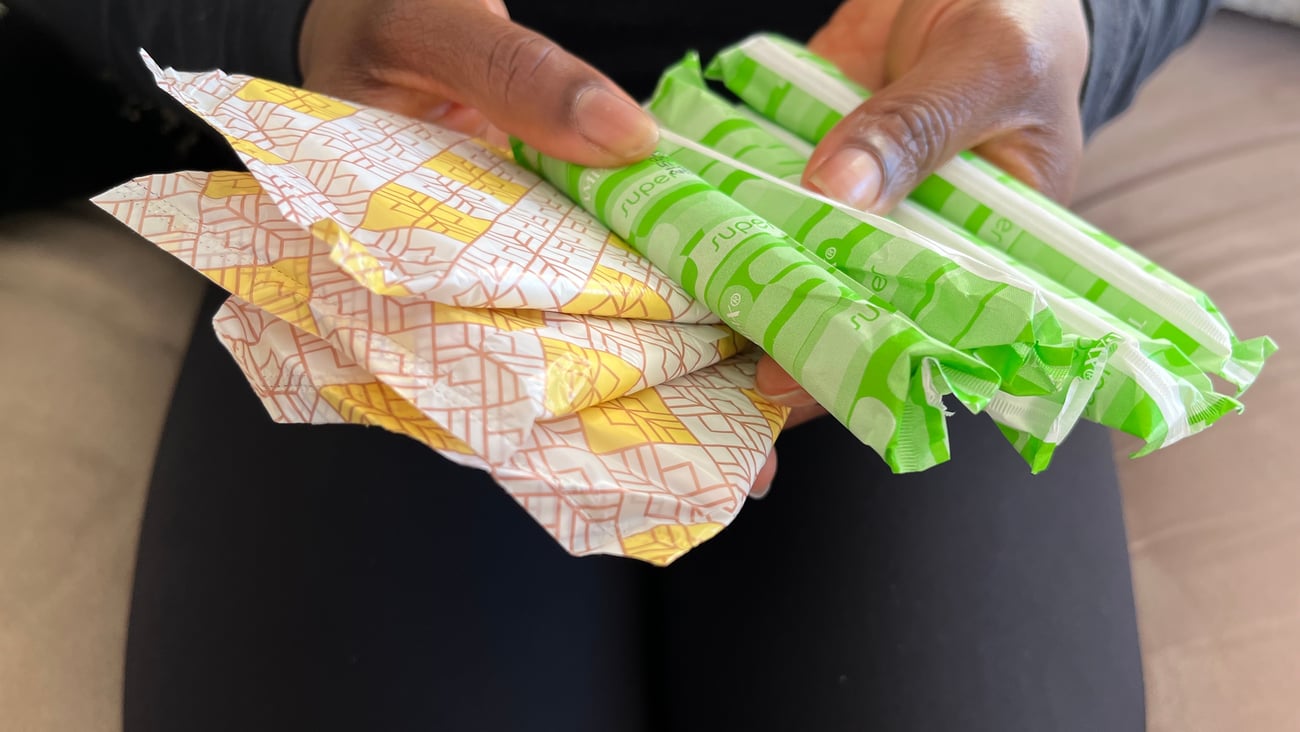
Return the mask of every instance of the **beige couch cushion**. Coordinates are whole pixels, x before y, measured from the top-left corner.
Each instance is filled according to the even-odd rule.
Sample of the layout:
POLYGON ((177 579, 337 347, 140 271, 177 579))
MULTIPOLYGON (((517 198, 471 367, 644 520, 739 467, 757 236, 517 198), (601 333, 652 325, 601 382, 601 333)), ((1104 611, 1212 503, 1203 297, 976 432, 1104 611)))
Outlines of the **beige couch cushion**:
POLYGON ((1223 6, 1229 8, 1258 15, 1258 16, 1292 23, 1300 25, 1300 0, 1225 0, 1223 6))
POLYGON ((157 438, 197 308, 202 278, 85 203, 56 211, 0 218, 0 447, 0 729, 20 732, 120 730, 121 674, 136 541, 157 438))
POLYGON ((1127 439, 1116 442, 1129 529, 1153 732, 1294 732, 1300 729, 1300 433, 1300 30, 1226 14, 1149 85, 1128 117, 1100 135, 1090 151, 1076 206, 1084 215, 1207 291, 1244 336, 1271 334, 1283 347, 1246 398, 1248 414, 1228 417, 1208 433, 1136 462, 1123 459, 1136 445, 1127 439))

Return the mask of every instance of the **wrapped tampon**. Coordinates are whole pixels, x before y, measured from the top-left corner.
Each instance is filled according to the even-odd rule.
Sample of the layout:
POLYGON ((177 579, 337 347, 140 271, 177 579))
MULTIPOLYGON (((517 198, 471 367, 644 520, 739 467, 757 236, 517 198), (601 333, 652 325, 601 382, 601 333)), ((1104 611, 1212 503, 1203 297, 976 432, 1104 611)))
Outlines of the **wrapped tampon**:
POLYGON ((1001 379, 992 368, 930 336, 908 318, 874 303, 863 287, 833 273, 818 257, 774 226, 661 153, 623 169, 589 169, 543 156, 520 143, 514 144, 516 159, 567 193, 745 337, 758 344, 864 443, 874 448, 898 473, 922 470, 949 458, 943 394, 952 393, 971 410, 982 410, 997 389, 1001 379))
MULTIPOLYGON (((1268 338, 1238 340, 1222 315, 1203 293, 971 153, 966 153, 942 167, 913 193, 914 200, 1014 257, 1017 262, 1044 274, 1080 296, 1095 303, 1149 337, 1170 342, 1207 373, 1219 375, 1244 392, 1277 346, 1268 338)), ((833 65, 786 39, 760 34, 722 52, 706 70, 751 107, 810 143, 820 140, 838 120, 862 103, 870 94, 837 71, 833 65)))

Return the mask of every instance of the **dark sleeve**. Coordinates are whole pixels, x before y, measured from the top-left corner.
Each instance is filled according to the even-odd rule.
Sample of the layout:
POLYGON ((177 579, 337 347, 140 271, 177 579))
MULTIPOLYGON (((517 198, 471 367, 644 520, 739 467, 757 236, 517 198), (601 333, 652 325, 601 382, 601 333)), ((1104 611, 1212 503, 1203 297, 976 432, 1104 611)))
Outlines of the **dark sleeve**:
POLYGON ((6 113, 0 116, 0 211, 29 207, 67 198, 88 196, 138 174, 170 170, 224 168, 239 165, 212 131, 157 90, 136 51, 144 47, 160 64, 188 70, 220 68, 298 84, 297 38, 308 0, 0 0, 0 93, 6 113))
POLYGON ((0 0, 17 16, 26 16, 33 25, 52 36, 60 52, 69 54, 84 67, 105 78, 136 81, 145 79, 136 49, 143 48, 163 65, 190 70, 216 68, 290 82, 298 81, 297 46, 298 31, 308 0, 0 0))
POLYGON ((1082 107, 1084 125, 1089 134, 1127 109, 1141 84, 1175 51, 1190 39, 1221 3, 1217 0, 1084 0, 1092 35, 1092 49, 1088 75, 1083 94, 1082 107))

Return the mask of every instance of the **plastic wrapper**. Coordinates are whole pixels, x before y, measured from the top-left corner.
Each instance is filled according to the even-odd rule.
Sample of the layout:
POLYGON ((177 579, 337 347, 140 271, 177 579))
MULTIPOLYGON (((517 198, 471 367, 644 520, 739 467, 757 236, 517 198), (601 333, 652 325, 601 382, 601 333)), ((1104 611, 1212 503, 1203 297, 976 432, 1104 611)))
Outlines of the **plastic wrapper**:
MULTIPOLYGON (((439 127, 256 78, 154 69, 159 85, 223 134, 249 171, 145 176, 99 196, 95 203, 232 293, 213 325, 276 421, 374 425, 412 437, 457 463, 488 471, 568 552, 613 553, 665 565, 725 527, 738 512, 787 414, 752 390, 756 345, 770 353, 859 438, 876 449, 896 471, 921 470, 948 458, 945 394, 972 411, 988 410, 1036 470, 1081 415, 1148 436, 1150 450, 1202 428, 1238 403, 1212 392, 1199 359, 1019 262, 1014 251, 989 245, 917 207, 910 228, 844 207, 796 187, 808 149, 781 126, 824 133, 842 113, 809 94, 801 110, 790 105, 802 92, 791 85, 754 114, 706 93, 697 63, 687 62, 667 75, 683 97, 702 92, 677 110, 662 155, 622 170, 586 170, 517 147, 515 156, 439 127)), ((1235 344, 1238 370, 1251 371, 1248 351, 1266 356, 1270 343, 1235 344)), ((749 81, 765 78, 762 65, 742 58, 749 81)), ((825 63, 799 52, 802 61, 833 76, 825 63)))
MULTIPOLYGON (((1219 376, 1245 391, 1276 347, 1269 338, 1238 340, 1219 311, 1203 293, 975 155, 967 153, 943 166, 917 189, 912 199, 991 245, 1001 248, 1022 266, 1033 269, 1126 322, 1147 337, 1171 344, 1205 372, 1219 376)), ((760 34, 722 52, 710 65, 707 72, 760 113, 805 140, 816 143, 839 120, 870 95, 836 70, 834 66, 786 39, 760 34)))
POLYGON ((96 201, 173 253, 193 253, 190 263, 233 294, 331 342, 335 350, 375 374, 382 374, 397 393, 449 430, 492 464, 510 457, 537 422, 563 416, 662 383, 713 364, 737 352, 741 343, 730 330, 714 325, 608 318, 539 311, 467 309, 414 296, 380 296, 360 285, 331 261, 329 246, 286 219, 250 173, 215 173, 148 177, 129 183, 99 197, 96 201), (150 210, 165 212, 163 219, 131 219, 150 210), (197 234, 201 246, 189 246, 197 234))
POLYGON ((590 169, 550 158, 517 143, 516 158, 564 190, 724 319, 725 323, 763 348, 824 407, 899 472, 922 470, 949 458, 943 394, 952 393, 972 411, 982 410, 1002 380, 994 369, 931 336, 911 320, 872 298, 867 288, 848 278, 770 223, 661 153, 622 169, 590 169))
MULTIPOLYGON (((1064 326, 1064 341, 1108 342, 1113 352, 1107 361, 1085 360, 1085 372, 1096 378, 1096 395, 1076 387, 1064 401, 1061 393, 1042 395, 1000 393, 986 410, 1035 470, 1046 468, 1053 451, 1079 416, 1142 438, 1146 444, 1137 457, 1201 431, 1228 412, 1241 409, 1240 402, 1216 392, 1209 378, 1172 344, 1149 338, 1127 323, 1030 268, 1020 265, 1013 257, 919 205, 907 201, 892 216, 920 240, 937 242, 957 260, 972 258, 1035 293, 1064 326)), ((648 107, 666 127, 710 145, 715 153, 735 157, 729 166, 724 158, 709 161, 711 174, 723 180, 736 181, 754 177, 734 169, 745 163, 772 175, 805 166, 813 147, 745 106, 735 107, 707 88, 694 55, 667 71, 648 107)), ((757 200, 747 201, 760 213, 772 217, 774 209, 757 200)))
MULTIPOLYGON (((1083 415, 1087 419, 1145 440, 1145 446, 1133 456, 1139 457, 1204 430, 1227 413, 1243 409, 1240 401, 1216 392, 1210 379, 1174 345, 1145 336, 1132 326, 1039 273, 1025 272, 1039 287, 1068 332, 1113 341, 1114 350, 1104 366, 1096 393, 1089 400, 1083 415)), ((982 242, 968 232, 919 205, 905 201, 893 215, 902 224, 975 257, 1015 267, 1015 261, 1003 251, 982 242)), ((1032 426, 1005 424, 1004 429, 1013 442, 1028 444, 1038 436, 1032 426)))
POLYGON ((852 209, 798 188, 775 174, 806 165, 811 146, 737 109, 707 88, 694 54, 667 71, 648 106, 665 128, 665 151, 734 198, 798 237, 825 260, 918 322, 926 331, 996 367, 1003 382, 985 411, 1005 429, 1018 452, 1036 472, 1047 467, 1055 450, 1081 416, 1102 380, 1102 368, 1114 344, 1105 332, 1092 335, 1064 334, 1043 293, 1013 265, 968 255, 883 218, 852 209), (682 130, 700 145, 679 139, 682 130))
MULTIPOLYGON (((744 167, 742 163, 706 155, 695 146, 671 151, 676 160, 695 160, 707 174, 722 179, 727 193, 790 229, 815 237, 817 255, 864 285, 944 342, 960 348, 996 370, 1001 378, 998 390, 986 406, 987 413, 1002 426, 1013 427, 1012 444, 1036 472, 1047 468, 1055 449, 1075 425, 1101 382, 1102 370, 1115 344, 1108 332, 1091 335, 1064 334, 1043 293, 1010 267, 1000 268, 926 238, 888 221, 797 190, 790 184, 744 167)), ((666 148, 673 149, 673 133, 665 132, 666 148)))
POLYGON ((713 535, 736 516, 787 414, 752 391, 754 352, 731 356, 743 342, 684 291, 556 190, 480 143, 397 115, 356 107, 351 115, 312 115, 341 102, 246 76, 160 72, 165 89, 228 125, 229 137, 252 171, 157 175, 139 179, 96 197, 96 204, 233 294, 215 320, 217 331, 275 420, 311 423, 349 422, 379 426, 420 440, 453 461, 489 471, 565 549, 576 554, 613 553, 664 565, 713 535), (375 236, 373 249, 360 246, 335 218, 304 215, 332 200, 359 213, 386 206, 386 176, 411 182, 443 220, 485 203, 483 197, 454 196, 437 187, 470 177, 477 192, 505 190, 499 180, 524 181, 503 219, 537 217, 536 237, 506 245, 486 234, 465 242, 416 216, 375 236), (464 164, 445 179, 410 178, 418 167, 439 174, 451 148, 460 160, 480 160, 472 175, 464 164), (580 235, 583 248, 566 250, 551 234, 580 235), (365 140, 368 155, 345 155, 349 140, 365 140), (439 275, 412 279, 410 262, 439 275), (553 310, 505 308, 521 302, 545 304, 553 310), (571 283, 576 296, 559 300, 553 294, 571 283), (361 188, 356 172, 369 168, 373 177, 361 188), (587 264, 560 272, 566 257, 587 264), (348 156, 348 167, 328 162, 348 156), (499 278, 484 268, 500 266, 499 278))
POLYGON ((482 142, 437 126, 268 81, 214 72, 198 74, 159 69, 150 63, 161 87, 224 135, 288 220, 329 244, 331 260, 376 294, 400 296, 421 294, 439 302, 470 308, 531 309, 610 317, 716 323, 709 312, 609 233, 607 229, 557 191, 482 142))

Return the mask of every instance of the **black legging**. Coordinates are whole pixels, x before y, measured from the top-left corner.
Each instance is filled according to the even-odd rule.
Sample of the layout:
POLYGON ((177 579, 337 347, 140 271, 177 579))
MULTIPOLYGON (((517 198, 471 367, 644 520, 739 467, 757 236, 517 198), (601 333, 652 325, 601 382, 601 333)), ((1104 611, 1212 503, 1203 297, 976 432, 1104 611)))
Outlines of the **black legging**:
POLYGON ((211 333, 212 297, 187 356, 161 445, 142 532, 128 643, 125 712, 128 732, 348 730, 635 732, 642 730, 858 730, 1127 732, 1144 725, 1143 691, 1120 502, 1105 432, 1089 425, 1076 430, 1046 475, 1033 479, 998 432, 982 417, 954 417, 952 462, 917 476, 892 477, 879 459, 829 419, 794 431, 780 441, 781 469, 769 499, 747 505, 731 527, 666 570, 612 557, 571 558, 483 473, 453 465, 412 440, 372 428, 274 425, 211 333))

